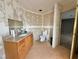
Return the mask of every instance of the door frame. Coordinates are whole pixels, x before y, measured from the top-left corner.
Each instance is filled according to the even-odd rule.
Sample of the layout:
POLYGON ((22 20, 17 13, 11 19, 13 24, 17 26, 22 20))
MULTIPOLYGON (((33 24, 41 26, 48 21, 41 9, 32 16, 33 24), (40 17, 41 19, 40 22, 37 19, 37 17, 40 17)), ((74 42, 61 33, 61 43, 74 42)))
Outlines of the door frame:
POLYGON ((78 33, 77 29, 78 31, 78 7, 76 7, 76 10, 74 23, 73 33, 72 38, 72 42, 70 54, 70 59, 74 59, 75 49, 76 44, 77 40, 78 40, 76 36, 78 33))

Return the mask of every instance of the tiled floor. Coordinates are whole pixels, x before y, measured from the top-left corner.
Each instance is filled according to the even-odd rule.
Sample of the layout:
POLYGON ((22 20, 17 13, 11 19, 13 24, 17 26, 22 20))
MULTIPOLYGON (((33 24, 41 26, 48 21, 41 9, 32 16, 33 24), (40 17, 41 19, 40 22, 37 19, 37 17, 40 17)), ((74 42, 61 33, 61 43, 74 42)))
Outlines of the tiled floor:
POLYGON ((48 42, 42 42, 42 43, 37 41, 36 43, 35 41, 33 46, 26 57, 26 59, 69 59, 69 50, 61 46, 57 46, 59 47, 53 49, 48 42))
MULTIPOLYGON (((61 46, 57 46, 59 47, 53 49, 49 43, 47 42, 43 42, 35 41, 31 49, 28 54, 27 53, 26 59, 69 59, 69 50, 61 46)), ((3 52, 4 54, 3 49, 0 49, 0 59, 5 59, 3 55, 4 55, 3 52)))

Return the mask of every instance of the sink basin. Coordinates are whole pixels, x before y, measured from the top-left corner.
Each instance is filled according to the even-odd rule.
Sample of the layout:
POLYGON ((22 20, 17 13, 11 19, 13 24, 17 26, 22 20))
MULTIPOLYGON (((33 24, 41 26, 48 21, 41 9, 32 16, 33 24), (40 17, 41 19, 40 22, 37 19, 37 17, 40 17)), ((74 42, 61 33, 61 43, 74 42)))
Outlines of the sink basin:
POLYGON ((23 34, 19 35, 19 37, 22 37, 26 35, 27 34, 23 34))

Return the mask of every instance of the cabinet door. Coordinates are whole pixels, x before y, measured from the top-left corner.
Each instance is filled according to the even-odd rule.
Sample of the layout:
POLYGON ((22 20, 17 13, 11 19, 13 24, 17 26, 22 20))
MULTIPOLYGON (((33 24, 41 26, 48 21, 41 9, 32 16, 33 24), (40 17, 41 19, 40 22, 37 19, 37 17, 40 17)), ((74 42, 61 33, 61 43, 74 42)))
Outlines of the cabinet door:
POLYGON ((28 43, 29 47, 31 47, 33 43, 33 38, 32 34, 28 36, 28 43))
POLYGON ((9 42, 5 41, 4 43, 4 47, 5 51, 6 59, 18 59, 17 50, 17 43, 13 42, 9 42))
POLYGON ((33 37, 32 33, 29 37, 29 40, 30 48, 33 44, 33 37))
POLYGON ((25 43, 25 39, 21 40, 18 44, 18 53, 19 59, 25 59, 26 53, 26 48, 25 43))
POLYGON ((33 43, 32 39, 33 41, 32 36, 32 34, 28 36, 25 38, 26 49, 26 53, 28 53, 33 43))

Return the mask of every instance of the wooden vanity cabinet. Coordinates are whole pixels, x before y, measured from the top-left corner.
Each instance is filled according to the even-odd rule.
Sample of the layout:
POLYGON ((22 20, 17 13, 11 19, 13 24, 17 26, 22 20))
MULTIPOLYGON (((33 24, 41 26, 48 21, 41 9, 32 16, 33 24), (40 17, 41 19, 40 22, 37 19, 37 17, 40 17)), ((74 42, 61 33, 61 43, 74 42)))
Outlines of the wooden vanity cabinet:
MULTIPOLYGON (((19 41, 19 43, 17 45, 18 49, 17 47, 18 51, 18 58, 21 59, 25 59, 26 55, 26 49, 25 38, 23 40, 19 41)), ((29 38, 29 40, 30 40, 30 39, 29 38)), ((28 46, 28 48, 29 48, 29 47, 28 46)))
POLYGON ((33 44, 33 35, 31 34, 28 36, 24 36, 26 37, 19 40, 21 41, 17 42, 5 41, 4 42, 4 47, 5 51, 6 59, 25 59, 25 58, 33 44))
POLYGON ((33 35, 32 34, 25 39, 26 49, 27 49, 26 53, 28 53, 33 44, 33 35), (29 49, 28 47, 29 45, 29 49), (30 40, 29 41, 29 39, 30 39, 30 40))
POLYGON ((18 50, 17 43, 13 42, 4 41, 4 46, 6 59, 19 59, 18 56, 18 51, 17 53, 18 50))

